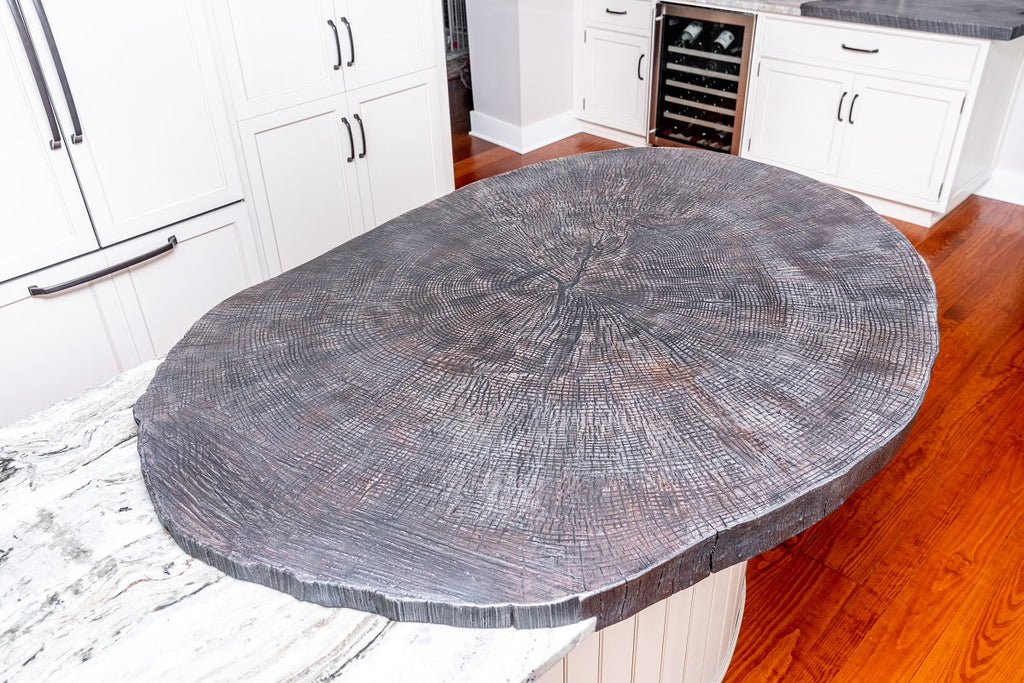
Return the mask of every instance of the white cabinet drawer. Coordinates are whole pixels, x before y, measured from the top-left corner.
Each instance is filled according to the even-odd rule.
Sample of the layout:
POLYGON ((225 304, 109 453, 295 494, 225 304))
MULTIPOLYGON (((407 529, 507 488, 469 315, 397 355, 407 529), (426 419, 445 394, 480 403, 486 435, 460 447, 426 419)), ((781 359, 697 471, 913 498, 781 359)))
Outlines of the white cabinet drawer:
POLYGON ((646 0, 584 0, 584 21, 586 25, 600 25, 618 30, 629 30, 635 32, 641 32, 649 36, 652 28, 652 5, 646 0))
POLYGON ((927 37, 904 31, 836 25, 828 22, 784 17, 762 16, 758 29, 761 55, 844 66, 860 71, 868 69, 940 78, 945 80, 970 81, 980 54, 980 42, 956 37, 929 34, 927 37))
POLYGON ((90 387, 138 363, 111 279, 107 277, 49 296, 28 296, 28 286, 49 287, 102 269, 106 265, 102 253, 96 252, 0 285, 0 356, 0 427, 90 387))
POLYGON ((172 234, 178 243, 172 251, 117 273, 112 278, 142 361, 165 354, 204 313, 221 301, 262 279, 254 240, 244 205, 237 203, 105 250, 105 256, 110 263, 122 262, 141 250, 163 245, 172 234))

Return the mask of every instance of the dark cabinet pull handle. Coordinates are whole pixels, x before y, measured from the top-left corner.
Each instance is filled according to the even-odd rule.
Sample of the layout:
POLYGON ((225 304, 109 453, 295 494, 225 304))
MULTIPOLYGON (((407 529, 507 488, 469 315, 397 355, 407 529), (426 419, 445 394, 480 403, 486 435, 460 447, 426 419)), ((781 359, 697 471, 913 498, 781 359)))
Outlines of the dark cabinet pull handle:
POLYGON ((359 125, 362 145, 362 151, 357 157, 361 159, 366 157, 367 148, 366 145, 366 141, 365 128, 362 119, 358 113, 352 116, 359 125))
POLYGON ((637 71, 638 79, 641 81, 645 80, 642 74, 641 67, 643 60, 646 55, 642 53, 638 61, 637 71))
POLYGON ((353 34, 351 26, 346 17, 340 17, 340 21, 344 24, 347 30, 350 48, 351 59, 345 65, 349 67, 353 66, 355 59, 355 54, 353 34))
POLYGON ((49 21, 41 0, 33 0, 43 30, 68 108, 72 122, 73 132, 71 139, 72 144, 77 144, 83 142, 83 134, 78 112, 62 60, 53 35, 49 21))
POLYGON ((51 137, 49 144, 51 150, 59 150, 62 146, 61 133, 45 81, 39 59, 18 0, 7 0, 12 14, 27 58, 30 65, 33 77, 50 127, 51 137))
POLYGON ((848 114, 848 121, 850 125, 854 124, 853 116, 853 112, 855 104, 859 96, 859 93, 853 96, 848 114))
POLYGON ((158 248, 142 254, 125 261, 63 283, 47 287, 29 286, 28 291, 31 296, 39 296, 52 294, 81 285, 111 274, 134 266, 168 252, 174 249, 178 242, 176 236, 172 235, 168 239, 166 244, 158 248))
POLYGON ((345 126, 347 130, 350 145, 350 149, 351 155, 345 160, 350 163, 354 161, 355 157, 355 153, 354 142, 351 124, 349 122, 345 116, 341 119, 345 126))
POLYGON ((871 49, 859 48, 855 47, 842 43, 841 45, 842 49, 861 53, 870 54, 874 54, 879 52, 878 48, 871 49))
POLYGON ((340 39, 338 29, 335 23, 332 19, 328 19, 327 22, 332 29, 336 45, 337 61, 333 68, 336 70, 340 70, 342 65, 342 59, 340 39))
POLYGON ((848 91, 844 91, 841 96, 837 110, 837 119, 839 122, 843 122, 841 115, 842 108, 845 98, 848 94, 848 91))
POLYGON ((625 15, 627 14, 627 10, 613 10, 609 8, 606 8, 606 13, 616 15, 625 15))

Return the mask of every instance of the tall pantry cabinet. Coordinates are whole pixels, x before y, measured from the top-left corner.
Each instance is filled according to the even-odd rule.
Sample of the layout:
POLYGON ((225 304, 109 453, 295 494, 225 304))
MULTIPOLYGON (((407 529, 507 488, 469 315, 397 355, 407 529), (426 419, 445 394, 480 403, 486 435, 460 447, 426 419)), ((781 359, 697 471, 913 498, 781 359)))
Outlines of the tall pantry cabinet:
POLYGON ((0 143, 0 387, 1 425, 167 351, 205 309, 262 277, 256 246, 242 203, 243 188, 228 116, 223 104, 209 29, 200 0, 167 0, 159 4, 64 0, 8 0, 0 5, 0 143))
POLYGON ((441 3, 407 0, 379 3, 362 0, 217 0, 209 6, 219 34, 224 71, 236 116, 264 263, 270 275, 292 268, 383 222, 454 189, 447 103, 441 3))

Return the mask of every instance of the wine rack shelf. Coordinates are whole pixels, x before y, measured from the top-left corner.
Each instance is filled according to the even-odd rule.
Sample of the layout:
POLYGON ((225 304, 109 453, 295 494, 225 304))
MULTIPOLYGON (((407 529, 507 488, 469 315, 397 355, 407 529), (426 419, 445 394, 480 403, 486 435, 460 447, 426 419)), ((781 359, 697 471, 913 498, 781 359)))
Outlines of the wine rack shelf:
POLYGON ((722 10, 713 10, 662 3, 657 8, 655 65, 656 83, 653 89, 649 141, 653 145, 686 145, 727 153, 737 154, 753 29, 754 15, 722 10))

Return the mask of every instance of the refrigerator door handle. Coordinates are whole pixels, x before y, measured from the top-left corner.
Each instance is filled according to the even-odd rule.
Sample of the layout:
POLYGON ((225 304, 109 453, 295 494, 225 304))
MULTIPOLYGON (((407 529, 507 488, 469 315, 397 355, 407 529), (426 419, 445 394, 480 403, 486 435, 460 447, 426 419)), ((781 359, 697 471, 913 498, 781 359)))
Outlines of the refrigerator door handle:
POLYGON ((49 145, 52 150, 59 150, 62 146, 61 133, 39 60, 38 54, 33 43, 20 5, 18 0, 7 0, 32 72, 33 77, 50 127, 51 137, 49 145))
POLYGON ((123 262, 112 265, 92 273, 58 284, 46 287, 29 286, 28 291, 31 296, 42 296, 57 293, 89 282, 122 270, 129 268, 168 252, 174 249, 179 242, 174 234, 168 238, 167 244, 132 258, 123 262))
POLYGON ((82 129, 77 109, 59 51, 56 44, 47 15, 43 6, 41 0, 34 0, 34 4, 55 66, 60 83, 70 114, 73 130, 71 137, 72 144, 77 144, 83 141, 82 129))

